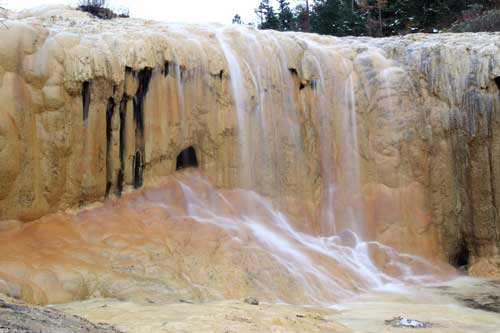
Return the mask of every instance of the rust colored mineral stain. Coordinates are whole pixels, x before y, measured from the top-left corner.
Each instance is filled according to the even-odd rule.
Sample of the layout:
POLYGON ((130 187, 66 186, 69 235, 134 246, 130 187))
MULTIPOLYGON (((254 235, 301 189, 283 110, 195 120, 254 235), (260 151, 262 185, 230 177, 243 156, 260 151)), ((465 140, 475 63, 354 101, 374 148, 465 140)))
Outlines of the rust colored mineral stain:
MULTIPOLYGON (((7 283, 0 286, 2 292, 32 303, 59 303, 99 296, 136 300, 151 300, 167 302, 182 298, 195 299, 213 299, 221 295, 227 298, 240 298, 253 293, 263 300, 282 300, 298 304, 320 304, 334 301, 372 285, 371 278, 347 261, 355 244, 349 242, 349 235, 333 238, 329 246, 314 235, 314 226, 303 224, 277 212, 268 201, 252 192, 240 190, 217 190, 197 170, 186 169, 117 200, 110 200, 99 207, 85 210, 75 214, 67 213, 48 215, 21 228, 0 233, 0 278, 7 283), (302 232, 295 229, 294 224, 301 224, 302 232)), ((383 274, 394 281, 413 281, 426 274, 435 274, 435 279, 448 272, 413 256, 406 257, 373 243, 367 243, 369 251, 380 271, 369 273, 383 279, 383 274)))

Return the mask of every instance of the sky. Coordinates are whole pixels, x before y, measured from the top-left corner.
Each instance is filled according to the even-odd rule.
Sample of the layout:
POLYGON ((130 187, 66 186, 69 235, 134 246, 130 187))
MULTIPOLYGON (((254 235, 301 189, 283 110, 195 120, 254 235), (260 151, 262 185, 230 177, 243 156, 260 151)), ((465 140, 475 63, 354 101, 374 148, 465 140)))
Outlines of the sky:
MULTIPOLYGON (((257 18, 253 10, 259 5, 260 0, 109 0, 110 7, 115 8, 125 7, 129 9, 132 17, 157 20, 169 22, 202 23, 218 22, 225 24, 231 23, 234 16, 237 12, 241 16, 244 22, 256 22, 257 18)), ((74 5, 78 3, 78 0, 0 0, 1 6, 15 10, 19 10, 49 4, 63 4, 74 5)))

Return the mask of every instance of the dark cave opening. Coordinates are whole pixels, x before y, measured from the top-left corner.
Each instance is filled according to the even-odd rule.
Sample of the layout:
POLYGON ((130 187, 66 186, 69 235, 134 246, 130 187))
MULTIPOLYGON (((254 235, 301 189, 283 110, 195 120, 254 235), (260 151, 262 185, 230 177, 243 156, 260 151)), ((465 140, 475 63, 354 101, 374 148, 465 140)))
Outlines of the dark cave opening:
POLYGON ((195 167, 195 168, 199 167, 195 149, 191 146, 181 151, 177 157, 176 168, 176 170, 179 170, 190 167, 195 167))
POLYGON ((494 82, 495 82, 497 87, 500 93, 500 76, 495 78, 494 77, 494 82))
POLYGON ((450 258, 450 262, 455 268, 466 270, 469 264, 470 253, 466 243, 462 241, 459 245, 457 252, 450 258))

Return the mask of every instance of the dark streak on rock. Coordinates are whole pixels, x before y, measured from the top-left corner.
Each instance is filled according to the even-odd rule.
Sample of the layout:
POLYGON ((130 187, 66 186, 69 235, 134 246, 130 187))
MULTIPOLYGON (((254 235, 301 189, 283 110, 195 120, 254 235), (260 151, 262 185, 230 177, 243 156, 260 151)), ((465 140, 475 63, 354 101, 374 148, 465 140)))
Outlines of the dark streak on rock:
POLYGON ((137 74, 138 88, 136 94, 134 98, 134 118, 136 125, 136 131, 139 131, 142 137, 144 130, 144 121, 143 117, 144 105, 144 97, 147 95, 148 89, 152 74, 152 68, 146 68, 142 70, 137 74))
POLYGON ((86 126, 87 119, 88 119, 90 103, 90 97, 91 99, 90 92, 90 82, 86 81, 82 83, 82 96, 83 114, 83 118, 84 126, 86 126))
POLYGON ((143 175, 145 151, 144 130, 144 99, 147 94, 152 74, 152 68, 147 67, 137 73, 138 88, 136 94, 133 99, 136 142, 136 152, 134 162, 134 184, 135 188, 141 187, 143 183, 143 175))
POLYGON ((128 101, 128 97, 125 93, 120 101, 119 112, 120 121, 119 138, 119 151, 120 167, 117 179, 117 186, 116 193, 117 197, 120 197, 123 190, 124 182, 125 157, 125 146, 126 142, 125 141, 126 135, 125 131, 126 127, 126 108, 128 101))
POLYGON ((110 153, 111 149, 112 133, 112 118, 114 113, 115 107, 115 102, 113 98, 109 96, 106 112, 106 179, 106 187, 105 198, 108 198, 113 183, 112 180, 111 160, 110 153))
POLYGON ((499 91, 500 94, 500 76, 495 78, 494 77, 494 82, 495 82, 497 87, 499 91))
POLYGON ((133 166, 134 178, 133 176, 134 182, 134 188, 137 189, 141 187, 143 183, 143 171, 144 165, 142 156, 140 151, 138 150, 135 155, 133 159, 133 166))

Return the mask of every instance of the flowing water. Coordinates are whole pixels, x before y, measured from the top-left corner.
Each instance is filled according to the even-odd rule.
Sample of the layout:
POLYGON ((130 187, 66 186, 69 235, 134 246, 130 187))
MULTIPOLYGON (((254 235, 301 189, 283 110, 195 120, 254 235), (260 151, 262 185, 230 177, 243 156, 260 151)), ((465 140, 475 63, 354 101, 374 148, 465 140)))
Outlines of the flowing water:
MULTIPOLYGON (((415 272, 411 262, 416 262, 432 271, 431 266, 420 258, 400 253, 380 243, 367 241, 363 237, 363 219, 362 208, 356 198, 361 192, 356 103, 354 80, 354 64, 338 54, 338 48, 329 48, 319 43, 304 39, 308 54, 305 58, 312 66, 314 74, 310 77, 310 84, 314 92, 312 112, 319 133, 321 174, 323 183, 320 220, 320 235, 311 235, 295 230, 285 214, 277 210, 259 196, 251 195, 245 200, 266 209, 268 225, 263 225, 260 218, 242 211, 243 219, 219 219, 214 207, 206 207, 197 197, 195 191, 189 191, 188 200, 198 209, 189 216, 196 217, 207 211, 214 216, 204 216, 203 220, 221 221, 231 224, 231 229, 252 233, 263 248, 274 256, 281 265, 304 286, 314 303, 349 295, 356 291, 380 287, 388 283, 427 282, 431 280, 430 276, 420 275, 415 272), (374 248, 389 258, 385 266, 394 270, 392 276, 383 271, 373 260, 374 248), (343 276, 341 280, 327 266, 334 264, 343 276), (324 266, 311 259, 319 256, 324 257, 324 266), (336 220, 341 214, 341 222, 336 220)), ((256 191, 254 180, 259 177, 258 170, 259 157, 267 157, 279 165, 272 170, 279 174, 280 156, 271 154, 280 151, 279 147, 269 150, 269 146, 282 144, 288 140, 294 145, 296 154, 303 154, 302 139, 298 124, 299 101, 293 99, 295 86, 289 71, 293 66, 288 63, 280 44, 275 41, 272 34, 257 34, 231 28, 219 31, 217 36, 227 60, 240 137, 239 143, 243 168, 241 186, 256 191), (250 132, 252 122, 257 123, 260 136, 250 132), (255 93, 253 104, 248 91, 255 93), (250 82, 253 87, 244 87, 245 82, 250 82), (250 80, 244 79, 244 72, 249 76, 250 80), (278 85, 279 89, 273 89, 270 85, 278 85), (225 36, 236 34, 232 39, 225 36), (231 45, 232 41, 242 45, 231 45)))

